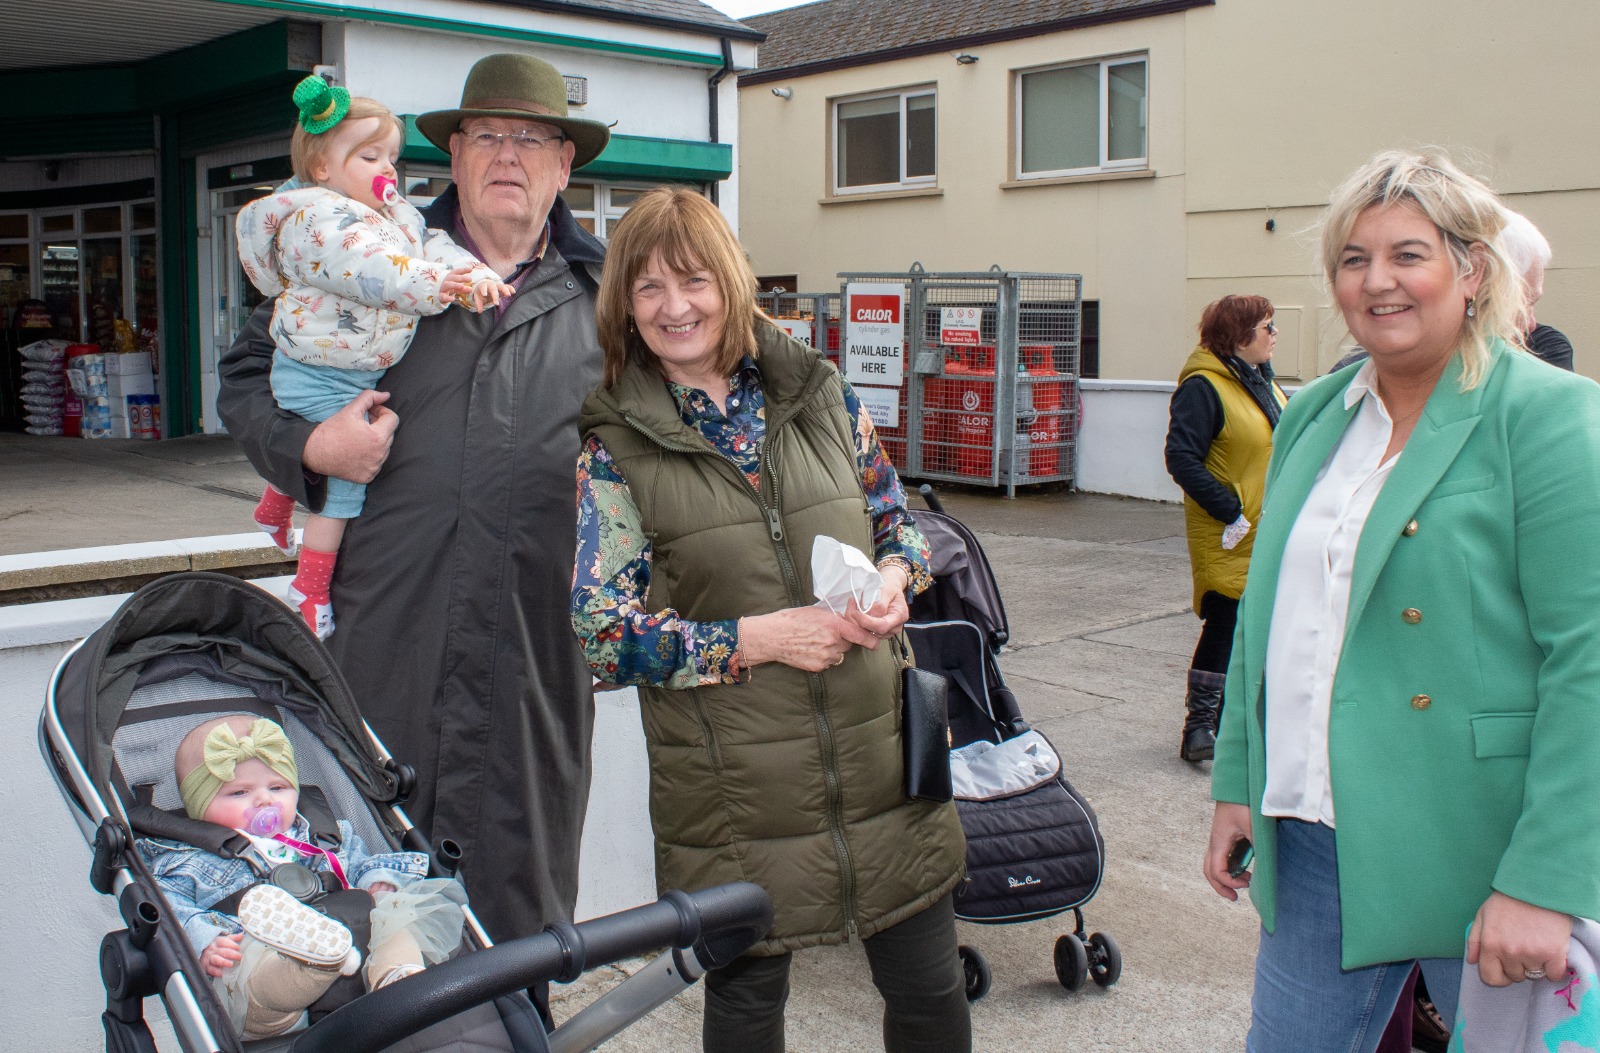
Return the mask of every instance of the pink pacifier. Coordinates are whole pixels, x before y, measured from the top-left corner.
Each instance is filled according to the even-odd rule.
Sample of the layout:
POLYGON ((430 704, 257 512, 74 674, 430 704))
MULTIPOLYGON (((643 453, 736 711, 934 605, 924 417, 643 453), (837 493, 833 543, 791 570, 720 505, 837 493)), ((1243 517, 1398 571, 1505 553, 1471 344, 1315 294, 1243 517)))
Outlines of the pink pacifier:
POLYGON ((267 837, 279 832, 281 824, 281 813, 275 805, 253 807, 246 814, 245 830, 253 836, 267 837))
POLYGON ((372 184, 372 190, 375 197, 386 205, 393 205, 399 203, 401 199, 397 189, 397 182, 393 179, 381 175, 374 178, 372 184))

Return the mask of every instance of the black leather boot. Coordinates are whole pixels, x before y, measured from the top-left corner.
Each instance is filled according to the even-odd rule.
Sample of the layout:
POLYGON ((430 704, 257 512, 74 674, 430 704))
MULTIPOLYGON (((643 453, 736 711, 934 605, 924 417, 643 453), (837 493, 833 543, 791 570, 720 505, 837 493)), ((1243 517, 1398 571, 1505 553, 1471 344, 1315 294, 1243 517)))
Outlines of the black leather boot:
POLYGON ((1224 674, 1191 669, 1188 675, 1188 690, 1186 700, 1187 714, 1183 729, 1180 756, 1184 761, 1195 762, 1213 759, 1216 734, 1222 706, 1223 690, 1226 678, 1224 674))

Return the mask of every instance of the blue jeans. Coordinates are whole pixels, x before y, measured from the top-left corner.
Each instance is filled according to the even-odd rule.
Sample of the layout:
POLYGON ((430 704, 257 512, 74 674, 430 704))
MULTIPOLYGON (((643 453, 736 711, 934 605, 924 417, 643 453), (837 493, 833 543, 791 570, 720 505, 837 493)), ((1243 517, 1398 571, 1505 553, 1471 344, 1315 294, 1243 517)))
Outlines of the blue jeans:
MULTIPOLYGON (((364 391, 373 389, 384 374, 384 370, 369 371, 342 369, 325 365, 304 363, 291 358, 280 349, 275 351, 271 373, 271 383, 275 401, 280 408, 313 422, 322 422, 346 406, 364 391)), ((325 504, 318 514, 333 519, 352 519, 359 516, 363 507, 366 485, 328 476, 325 504)))
MULTIPOLYGON (((1409 960, 1348 970, 1341 968, 1341 920, 1334 830, 1324 825, 1283 818, 1278 821, 1277 856, 1277 932, 1261 932, 1252 1002, 1252 1022, 1246 1045, 1247 1053, 1372 1053, 1380 1040, 1414 963, 1409 960)), ((1446 1023, 1454 1022, 1463 964, 1462 959, 1424 959, 1419 961, 1432 999, 1446 1023)))

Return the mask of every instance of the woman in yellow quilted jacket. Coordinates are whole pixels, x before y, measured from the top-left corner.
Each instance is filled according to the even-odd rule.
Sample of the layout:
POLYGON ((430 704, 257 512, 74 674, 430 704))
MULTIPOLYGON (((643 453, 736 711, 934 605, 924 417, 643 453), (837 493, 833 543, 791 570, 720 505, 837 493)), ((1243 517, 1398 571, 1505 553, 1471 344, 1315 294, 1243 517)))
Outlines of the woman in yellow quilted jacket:
POLYGON ((1270 362, 1276 344, 1273 304, 1259 295, 1228 295, 1208 306, 1201 317, 1199 346, 1188 356, 1172 399, 1165 455, 1168 471, 1185 493, 1186 530, 1194 584, 1194 610, 1202 621, 1201 635, 1190 666, 1180 752, 1182 760, 1193 762, 1212 759, 1239 600, 1244 588, 1252 546, 1252 526, 1260 517, 1264 479, 1271 451, 1272 433, 1287 398, 1274 380, 1270 362))

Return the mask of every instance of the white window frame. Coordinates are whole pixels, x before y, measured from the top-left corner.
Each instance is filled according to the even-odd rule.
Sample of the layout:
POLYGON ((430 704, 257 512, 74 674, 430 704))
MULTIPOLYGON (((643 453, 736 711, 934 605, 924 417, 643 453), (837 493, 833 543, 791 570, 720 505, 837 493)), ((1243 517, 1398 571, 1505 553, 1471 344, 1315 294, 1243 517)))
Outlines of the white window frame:
POLYGON ((1150 61, 1148 52, 1134 52, 1105 58, 1057 63, 1013 71, 1014 128, 1013 141, 1013 166, 1016 180, 1026 180, 1147 169, 1149 165, 1149 98, 1151 90, 1150 61), (1055 70, 1099 66, 1098 165, 1077 168, 1031 171, 1023 170, 1023 81, 1027 75, 1055 70), (1110 68, 1141 61, 1145 69, 1145 90, 1141 106, 1140 119, 1144 134, 1144 157, 1112 160, 1108 157, 1109 141, 1110 68))
POLYGON ((921 85, 896 91, 881 91, 830 99, 830 127, 831 141, 829 182, 832 194, 838 196, 937 186, 938 161, 937 156, 939 106, 936 85, 921 85), (900 177, 897 182, 849 186, 839 184, 840 132, 839 109, 841 105, 898 97, 901 134, 898 145, 898 166, 900 177), (912 98, 933 97, 935 150, 934 173, 926 176, 906 176, 907 130, 909 126, 909 103, 912 98))
MULTIPOLYGON (((574 218, 580 220, 588 219, 594 221, 594 235, 602 240, 608 237, 608 228, 617 223, 630 207, 614 205, 610 196, 613 190, 635 192, 647 191, 660 184, 645 182, 624 182, 600 180, 581 175, 573 178, 571 182, 593 187, 595 206, 594 210, 571 208, 574 218)), ((440 178, 448 180, 452 177, 447 165, 409 163, 404 166, 403 180, 440 178)), ((407 200, 420 208, 425 207, 435 199, 411 194, 407 200)))
POLYGON ((26 244, 28 248, 30 273, 28 298, 41 299, 45 296, 42 254, 45 243, 73 244, 78 252, 78 290, 75 320, 80 334, 87 337, 88 277, 84 269, 84 242, 118 240, 121 265, 122 318, 139 329, 146 324, 158 324, 160 309, 160 278, 158 273, 156 305, 157 318, 151 319, 139 318, 136 285, 137 278, 131 255, 133 237, 152 236, 157 238, 157 252, 161 251, 158 215, 156 226, 138 227, 134 225, 134 208, 143 205, 158 205, 152 196, 122 201, 93 202, 79 205, 38 207, 29 209, 5 209, 7 215, 28 215, 29 234, 26 238, 12 237, 1 239, 7 245, 26 244), (115 207, 120 209, 118 231, 85 233, 83 215, 85 211, 115 207), (72 215, 73 231, 47 234, 42 230, 44 217, 72 215))

